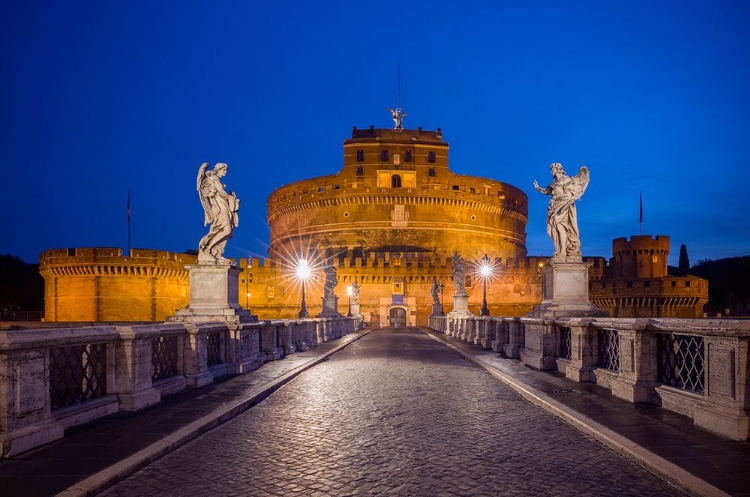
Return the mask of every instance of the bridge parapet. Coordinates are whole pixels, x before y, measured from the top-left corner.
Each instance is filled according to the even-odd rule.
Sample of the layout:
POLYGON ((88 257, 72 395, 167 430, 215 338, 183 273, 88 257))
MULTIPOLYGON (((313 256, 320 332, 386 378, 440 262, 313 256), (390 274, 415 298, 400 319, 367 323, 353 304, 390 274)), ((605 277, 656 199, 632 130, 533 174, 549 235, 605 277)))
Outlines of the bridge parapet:
POLYGON ((431 316, 429 324, 431 329, 485 348, 489 348, 537 369, 556 369, 574 381, 595 383, 610 389, 613 395, 630 401, 651 403, 692 418, 696 425, 723 436, 737 440, 747 440, 750 436, 750 320, 718 319, 643 318, 639 319, 597 318, 565 318, 547 319, 520 317, 465 316, 461 317, 431 316))
POLYGON ((162 397, 189 387, 201 387, 224 375, 248 373, 267 362, 342 336, 363 327, 362 317, 326 318, 264 321, 237 325, 218 323, 176 323, 121 326, 93 326, 47 329, 0 330, 0 457, 9 457, 63 437, 64 430, 121 411, 135 411, 160 402, 162 397))

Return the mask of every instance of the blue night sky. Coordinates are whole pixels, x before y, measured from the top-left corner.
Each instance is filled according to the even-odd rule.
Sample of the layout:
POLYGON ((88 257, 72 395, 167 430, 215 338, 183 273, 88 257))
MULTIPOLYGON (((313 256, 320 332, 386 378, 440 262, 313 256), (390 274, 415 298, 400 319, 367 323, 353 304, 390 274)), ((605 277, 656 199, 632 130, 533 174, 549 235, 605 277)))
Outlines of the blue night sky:
POLYGON ((5 0, 0 7, 0 59, 3 68, 0 142, 4 163, 0 202, 5 221, 0 251, 34 263, 46 249, 95 246, 127 247, 126 197, 131 190, 132 246, 181 252, 194 248, 206 230, 194 182, 201 162, 230 164, 225 182, 242 200, 240 224, 224 255, 232 257, 265 256, 269 233, 265 223, 267 195, 284 184, 341 170, 343 143, 353 127, 393 127, 387 108, 397 106, 399 62, 405 128, 441 129, 450 148, 450 167, 454 172, 493 178, 521 188, 529 195, 528 254, 551 255, 552 243, 545 231, 547 197, 533 190, 533 180, 550 183, 549 163, 560 161, 571 175, 583 164, 591 169, 591 183, 577 207, 584 255, 611 257, 611 239, 639 234, 639 191, 643 196, 643 234, 671 236, 670 264, 676 265, 680 244, 687 244, 691 262, 750 254, 750 172, 750 1, 530 1, 270 2, 5 0))

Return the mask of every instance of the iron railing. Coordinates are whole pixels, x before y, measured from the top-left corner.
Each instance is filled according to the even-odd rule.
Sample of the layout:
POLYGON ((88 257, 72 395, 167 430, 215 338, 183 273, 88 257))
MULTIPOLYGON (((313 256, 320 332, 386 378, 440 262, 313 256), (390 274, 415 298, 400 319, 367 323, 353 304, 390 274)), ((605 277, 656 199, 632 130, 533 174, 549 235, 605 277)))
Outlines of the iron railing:
POLYGON ((598 366, 602 368, 616 372, 620 372, 620 351, 619 334, 617 330, 605 329, 600 329, 598 332, 598 366))
POLYGON ((704 347, 704 339, 700 336, 657 333, 658 379, 661 383, 697 393, 703 394, 705 375, 704 366, 705 362, 704 347))
POLYGON ((50 349, 49 371, 51 408, 56 409, 106 395, 106 344, 98 343, 54 348, 50 349))
POLYGON ((559 357, 565 359, 570 360, 572 356, 572 337, 571 328, 562 326, 559 327, 560 337, 560 344, 559 357))
POLYGON ((208 332, 207 335, 207 365, 211 366, 222 363, 221 354, 221 332, 208 332))
POLYGON ((152 381, 156 381, 181 374, 178 367, 178 336, 160 336, 152 340, 152 381))

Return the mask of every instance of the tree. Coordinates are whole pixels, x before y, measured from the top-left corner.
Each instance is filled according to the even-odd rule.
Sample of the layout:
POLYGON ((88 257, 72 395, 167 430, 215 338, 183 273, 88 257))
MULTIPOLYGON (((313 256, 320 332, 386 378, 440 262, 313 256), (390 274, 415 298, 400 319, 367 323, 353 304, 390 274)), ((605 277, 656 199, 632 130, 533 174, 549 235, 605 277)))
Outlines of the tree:
POLYGON ((679 260, 678 269, 678 275, 686 275, 689 273, 690 267, 686 245, 682 244, 680 248, 679 260))

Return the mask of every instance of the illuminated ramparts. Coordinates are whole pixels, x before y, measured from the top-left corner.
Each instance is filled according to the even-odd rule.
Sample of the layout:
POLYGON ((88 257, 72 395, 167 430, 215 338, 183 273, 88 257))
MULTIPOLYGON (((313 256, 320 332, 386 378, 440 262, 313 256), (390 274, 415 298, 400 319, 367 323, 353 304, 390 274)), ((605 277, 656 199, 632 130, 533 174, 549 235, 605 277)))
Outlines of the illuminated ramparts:
POLYGON ((47 250, 40 255, 40 273, 45 281, 45 320, 57 322, 68 321, 102 322, 119 321, 162 321, 176 309, 187 306, 189 295, 189 277, 184 265, 197 262, 196 256, 149 249, 133 249, 130 256, 123 256, 120 248, 76 248, 47 250))

